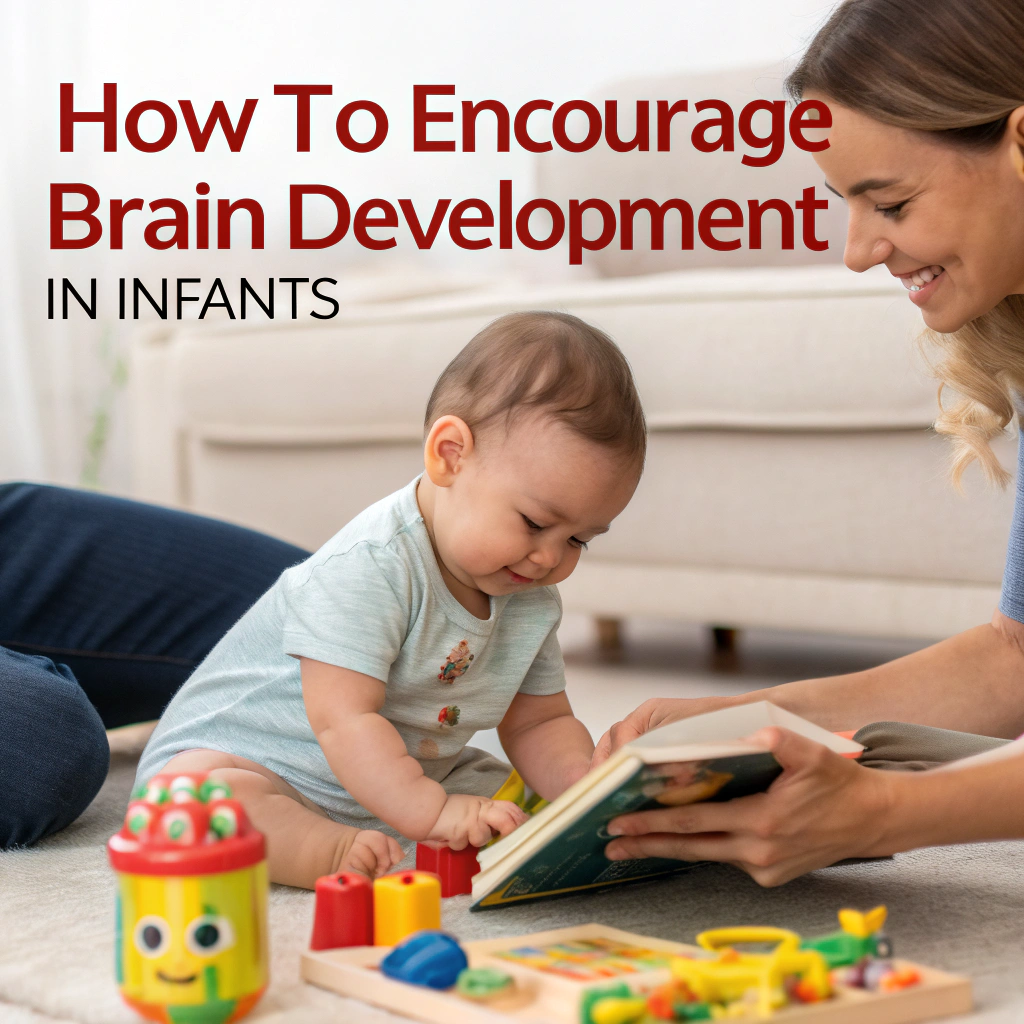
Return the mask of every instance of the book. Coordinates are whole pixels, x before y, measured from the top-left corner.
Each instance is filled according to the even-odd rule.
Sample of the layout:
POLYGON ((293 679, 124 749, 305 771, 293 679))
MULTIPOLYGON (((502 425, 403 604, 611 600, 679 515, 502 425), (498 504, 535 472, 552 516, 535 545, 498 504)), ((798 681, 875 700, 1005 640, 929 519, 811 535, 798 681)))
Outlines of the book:
POLYGON ((841 754, 854 755, 863 749, 860 744, 830 732, 766 701, 724 709, 668 724, 647 733, 618 750, 515 831, 478 853, 480 871, 473 879, 471 910, 486 910, 530 900, 553 897, 693 869, 696 864, 659 858, 609 862, 603 850, 612 837, 607 833, 607 824, 620 814, 666 806, 679 806, 706 800, 721 801, 765 791, 782 771, 773 755, 744 738, 769 725, 790 729, 841 754))

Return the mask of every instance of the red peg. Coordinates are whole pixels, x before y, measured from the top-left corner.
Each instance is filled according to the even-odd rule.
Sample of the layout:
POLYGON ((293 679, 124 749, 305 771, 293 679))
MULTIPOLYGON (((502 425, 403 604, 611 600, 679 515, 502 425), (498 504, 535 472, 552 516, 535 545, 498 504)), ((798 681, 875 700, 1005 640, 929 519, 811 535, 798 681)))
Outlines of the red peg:
POLYGON ((373 945, 373 883, 363 874, 343 872, 317 879, 315 889, 316 896, 314 925, 310 945, 311 950, 319 950, 343 947, 373 945))
POLYGON ((470 894, 472 890, 472 877, 480 871, 477 857, 478 849, 470 845, 459 851, 454 851, 447 847, 435 849, 423 844, 416 844, 416 870, 435 873, 440 879, 442 897, 470 894))

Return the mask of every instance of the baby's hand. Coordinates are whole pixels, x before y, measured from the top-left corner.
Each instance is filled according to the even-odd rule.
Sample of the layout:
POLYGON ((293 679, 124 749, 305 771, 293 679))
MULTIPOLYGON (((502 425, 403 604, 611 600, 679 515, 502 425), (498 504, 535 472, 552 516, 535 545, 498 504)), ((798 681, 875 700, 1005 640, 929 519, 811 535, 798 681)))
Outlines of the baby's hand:
POLYGON ((449 795, 443 808, 428 837, 428 841, 445 842, 452 850, 462 850, 469 844, 480 848, 490 841, 495 831, 503 837, 526 821, 529 815, 511 801, 489 799, 473 796, 456 794, 449 795))

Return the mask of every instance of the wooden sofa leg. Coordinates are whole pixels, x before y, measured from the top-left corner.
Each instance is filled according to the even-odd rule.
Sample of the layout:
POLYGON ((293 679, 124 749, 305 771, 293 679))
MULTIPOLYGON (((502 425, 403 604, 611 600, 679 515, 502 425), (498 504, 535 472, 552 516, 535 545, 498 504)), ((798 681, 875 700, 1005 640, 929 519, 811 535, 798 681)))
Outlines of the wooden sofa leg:
POLYGON ((594 620, 597 628, 599 650, 604 653, 620 653, 622 648, 621 619, 616 618, 598 617, 594 620))
POLYGON ((718 655, 731 655, 736 653, 736 649, 738 634, 738 629, 727 627, 713 626, 711 630, 714 652, 718 655))

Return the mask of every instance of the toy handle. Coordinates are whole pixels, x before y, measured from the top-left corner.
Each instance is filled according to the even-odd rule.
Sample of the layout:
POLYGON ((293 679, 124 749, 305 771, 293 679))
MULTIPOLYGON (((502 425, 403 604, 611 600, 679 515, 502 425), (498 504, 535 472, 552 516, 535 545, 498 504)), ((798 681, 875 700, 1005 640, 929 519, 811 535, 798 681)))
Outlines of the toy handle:
POLYGON ((730 947, 741 944, 777 942, 776 951, 797 951, 800 941, 800 936, 791 930, 768 926, 759 927, 741 926, 737 927, 715 929, 702 932, 696 938, 698 945, 705 950, 715 951, 724 947, 730 947))

